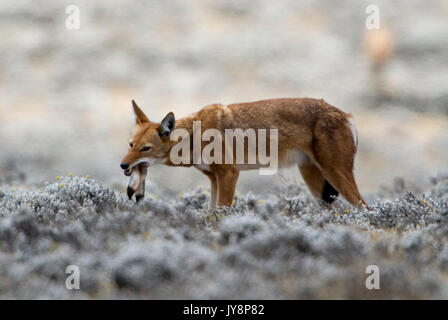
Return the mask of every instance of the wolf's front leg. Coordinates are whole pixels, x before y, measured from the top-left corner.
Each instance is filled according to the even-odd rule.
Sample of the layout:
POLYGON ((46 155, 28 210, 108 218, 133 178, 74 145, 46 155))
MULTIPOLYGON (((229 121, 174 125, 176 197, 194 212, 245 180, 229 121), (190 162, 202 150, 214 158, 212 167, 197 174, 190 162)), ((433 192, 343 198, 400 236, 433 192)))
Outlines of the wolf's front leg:
POLYGON ((210 180, 211 185, 210 192, 210 199, 208 207, 208 210, 212 210, 215 209, 217 202, 217 194, 218 190, 217 185, 217 180, 215 174, 209 171, 201 170, 201 172, 205 174, 210 180))
POLYGON ((222 166, 216 170, 218 193, 218 206, 226 206, 230 207, 232 204, 237 182, 239 175, 239 171, 236 167, 232 166, 222 166))

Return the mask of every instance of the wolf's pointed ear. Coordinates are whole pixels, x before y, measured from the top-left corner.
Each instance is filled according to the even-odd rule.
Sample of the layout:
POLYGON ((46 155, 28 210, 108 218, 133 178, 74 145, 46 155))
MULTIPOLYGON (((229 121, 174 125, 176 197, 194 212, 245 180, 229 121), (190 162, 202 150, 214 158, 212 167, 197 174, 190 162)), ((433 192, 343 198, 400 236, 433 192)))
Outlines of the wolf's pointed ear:
POLYGON ((175 117, 173 113, 174 112, 169 112, 161 122, 159 129, 159 133, 160 137, 169 137, 169 136, 174 129, 175 127, 175 117))
POLYGON ((143 112, 137 105, 133 99, 132 102, 132 103, 136 119, 136 124, 140 124, 142 123, 149 122, 149 120, 145 114, 143 112))

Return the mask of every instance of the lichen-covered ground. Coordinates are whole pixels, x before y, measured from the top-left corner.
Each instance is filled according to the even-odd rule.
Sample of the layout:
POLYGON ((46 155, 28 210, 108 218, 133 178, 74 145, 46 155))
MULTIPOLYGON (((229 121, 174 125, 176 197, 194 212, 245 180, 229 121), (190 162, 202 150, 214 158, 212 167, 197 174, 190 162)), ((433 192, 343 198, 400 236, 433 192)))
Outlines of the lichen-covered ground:
POLYGON ((260 299, 333 298, 448 298, 448 176, 428 179, 432 186, 424 193, 416 194, 406 191, 399 182, 387 197, 378 193, 376 201, 371 202, 371 210, 358 211, 339 201, 335 209, 329 210, 313 200, 304 186, 296 185, 274 191, 268 196, 253 194, 236 194, 234 209, 215 213, 207 213, 206 207, 209 195, 206 189, 199 189, 171 198, 162 199, 150 194, 138 205, 110 187, 90 178, 62 177, 38 187, 23 188, 0 185, 0 298, 195 298, 260 299), (80 290, 68 290, 65 286, 67 265, 77 265, 80 269, 80 290), (380 290, 366 290, 366 266, 378 265, 380 272, 380 290))

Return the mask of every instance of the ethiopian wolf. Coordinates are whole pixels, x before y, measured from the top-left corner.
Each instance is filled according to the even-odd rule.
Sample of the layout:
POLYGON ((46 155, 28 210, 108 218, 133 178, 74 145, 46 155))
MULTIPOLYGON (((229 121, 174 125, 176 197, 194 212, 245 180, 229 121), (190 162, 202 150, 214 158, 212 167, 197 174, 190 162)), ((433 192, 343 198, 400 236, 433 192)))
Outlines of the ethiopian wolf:
POLYGON ((307 98, 285 98, 227 105, 218 104, 210 105, 191 115, 177 120, 171 111, 159 124, 151 121, 132 100, 136 123, 129 145, 129 151, 122 161, 121 167, 127 175, 132 175, 128 191, 129 198, 136 192, 137 201, 143 197, 146 168, 156 164, 171 166, 195 167, 207 176, 211 183, 211 194, 209 209, 219 206, 231 206, 240 170, 260 169, 262 174, 276 171, 276 167, 298 166, 303 178, 313 195, 329 204, 341 193, 353 206, 367 205, 358 190, 353 173, 354 160, 357 147, 357 139, 356 130, 348 114, 322 100, 307 98))

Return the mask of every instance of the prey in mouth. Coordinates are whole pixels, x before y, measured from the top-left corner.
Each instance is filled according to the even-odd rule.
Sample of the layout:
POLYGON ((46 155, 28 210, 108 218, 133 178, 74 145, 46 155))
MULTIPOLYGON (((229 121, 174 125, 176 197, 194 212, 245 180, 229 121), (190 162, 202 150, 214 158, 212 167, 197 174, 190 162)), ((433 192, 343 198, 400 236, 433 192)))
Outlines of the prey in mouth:
POLYGON ((131 168, 124 170, 124 174, 130 177, 128 182, 127 193, 130 201, 135 193, 136 203, 138 203, 144 197, 145 191, 145 181, 147 173, 147 169, 149 165, 146 161, 138 164, 131 168))

